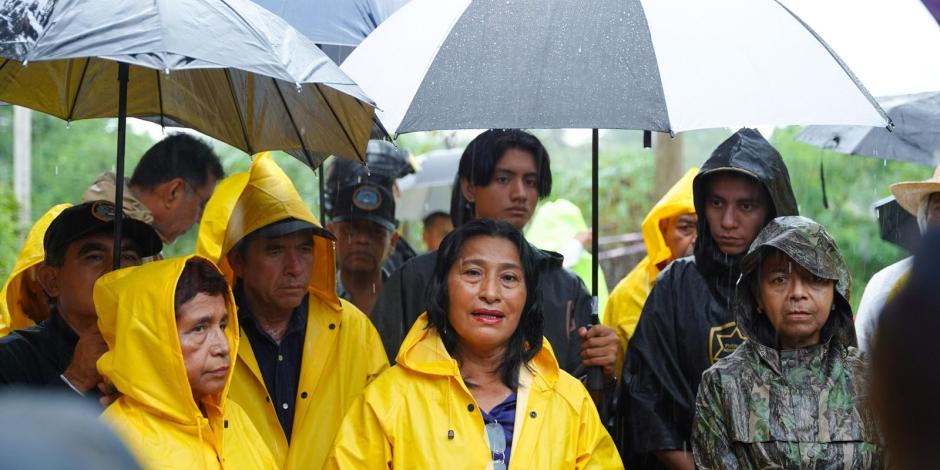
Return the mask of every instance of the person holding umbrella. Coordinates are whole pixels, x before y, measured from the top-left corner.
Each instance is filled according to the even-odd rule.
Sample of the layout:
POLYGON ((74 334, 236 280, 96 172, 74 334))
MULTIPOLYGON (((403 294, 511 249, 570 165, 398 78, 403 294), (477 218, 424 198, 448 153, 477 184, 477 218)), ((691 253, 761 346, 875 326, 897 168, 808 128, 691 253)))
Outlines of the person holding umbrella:
POLYGON ((732 353, 745 339, 733 316, 734 288, 740 274, 738 263, 762 228, 776 216, 797 215, 797 207, 786 166, 778 152, 755 129, 741 129, 717 147, 693 180, 693 199, 698 219, 694 256, 676 260, 658 277, 646 301, 625 358, 619 415, 622 420, 622 450, 629 458, 629 468, 655 468, 692 469, 691 436, 695 396, 703 372, 720 359, 732 353))
POLYGON ((218 264, 231 284, 238 310, 241 337, 229 397, 245 409, 281 468, 292 469, 322 468, 346 410, 368 383, 389 366, 379 337, 368 318, 352 304, 336 296, 335 236, 321 227, 288 178, 268 153, 256 156, 248 172, 236 174, 222 181, 207 205, 199 230, 197 253, 218 264))
MULTIPOLYGON (((882 309, 890 298, 901 289, 909 276, 913 257, 908 257, 886 267, 874 274, 866 286, 860 301, 856 318, 856 327, 860 349, 867 352, 871 350, 882 309)), ((898 203, 902 208, 916 217, 921 232, 925 233, 929 228, 940 226, 940 166, 937 166, 932 177, 923 181, 893 183, 890 188, 898 203)))
MULTIPOLYGON (((177 133, 169 136, 154 145, 145 152, 124 189, 124 211, 132 217, 152 225, 165 244, 171 244, 199 221, 206 203, 211 195, 217 181, 224 177, 224 170, 211 146, 197 138, 185 133, 177 133)), ((82 202, 97 200, 115 200, 115 186, 116 176, 112 171, 98 175, 97 181, 82 195, 82 202)))
MULTIPOLYGON (((451 216, 456 227, 475 219, 486 218, 506 221, 521 230, 531 220, 537 202, 551 193, 551 171, 548 154, 541 142, 530 133, 516 129, 494 129, 485 131, 470 142, 461 157, 451 199, 451 216)), ((548 264, 542 279, 545 334, 562 369, 578 377, 585 373, 584 365, 602 367, 609 383, 616 382, 614 366, 619 355, 619 342, 612 328, 600 325, 585 329, 591 322, 591 297, 579 278, 562 267, 561 255, 545 252, 556 261, 548 264)), ((408 331, 427 306, 425 291, 433 271, 436 252, 421 255, 406 263, 388 279, 371 316, 381 336, 390 360, 395 358, 408 331)))
POLYGON ((584 385, 560 368, 550 345, 542 336, 543 317, 540 298, 549 293, 540 279, 556 261, 528 243, 520 231, 506 221, 482 218, 467 222, 446 236, 439 250, 428 287, 428 307, 411 328, 397 356, 397 364, 373 382, 355 402, 343 422, 327 468, 353 469, 398 468, 442 468, 543 469, 622 468, 621 460, 584 385))
MULTIPOLYGON (((92 290, 96 279, 112 270, 113 227, 115 216, 115 207, 110 201, 96 201, 73 206, 62 211, 51 223, 45 234, 43 244, 45 256, 43 264, 38 271, 38 280, 52 307, 48 318, 35 325, 12 333, 0 339, 0 385, 27 385, 45 387, 70 388, 81 395, 93 390, 102 382, 94 364, 106 348, 96 325, 97 314, 92 299, 92 290)), ((140 265, 142 258, 158 254, 163 247, 159 237, 149 225, 124 215, 125 227, 120 266, 140 265)))

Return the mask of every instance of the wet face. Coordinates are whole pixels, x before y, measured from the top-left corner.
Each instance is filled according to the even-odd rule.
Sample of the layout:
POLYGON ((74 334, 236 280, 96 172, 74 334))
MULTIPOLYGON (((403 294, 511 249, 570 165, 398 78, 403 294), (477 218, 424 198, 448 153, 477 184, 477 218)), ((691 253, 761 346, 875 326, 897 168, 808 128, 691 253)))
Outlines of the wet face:
POLYGON ((535 156, 530 151, 514 148, 507 149, 497 163, 492 181, 484 186, 477 186, 461 181, 465 199, 474 204, 474 218, 487 218, 506 221, 521 230, 531 218, 538 199, 538 176, 535 156))
POLYGON ((346 272, 367 273, 375 273, 379 271, 392 250, 397 239, 397 234, 374 222, 363 220, 352 220, 332 223, 330 228, 336 236, 336 254, 342 271, 346 272))
POLYGON ((526 300, 527 291, 518 251, 510 241, 503 238, 480 236, 467 240, 464 244, 457 259, 451 267, 447 280, 449 300, 448 320, 460 338, 459 347, 485 353, 505 346, 518 326, 526 300))
POLYGON ((230 368, 230 347, 226 333, 228 322, 228 314, 224 296, 200 293, 182 305, 176 313, 176 323, 188 380, 195 400, 199 404, 205 397, 220 393, 224 387, 230 368))
POLYGON ((739 255, 744 253, 764 225, 771 208, 763 186, 753 178, 733 173, 725 172, 712 175, 707 182, 707 193, 705 203, 705 214, 712 236, 721 252, 729 255, 739 255))
MULTIPOLYGON (((94 322, 97 318, 92 295, 95 281, 104 274, 112 270, 113 258, 113 235, 104 233, 99 233, 71 242, 66 250, 62 266, 58 267, 43 265, 40 269, 39 278, 43 288, 48 296, 55 298, 57 311, 72 325, 77 324, 70 319, 76 319, 82 322, 94 322)), ((122 240, 122 254, 121 267, 141 265, 141 259, 135 243, 127 237, 122 240)))
POLYGON ((164 192, 166 211, 153 211, 154 225, 167 242, 171 243, 184 234, 195 224, 199 222, 206 204, 214 189, 217 181, 211 174, 207 180, 206 184, 198 188, 193 188, 181 178, 177 178, 165 184, 176 183, 164 192))
POLYGON ((229 262, 236 276, 242 280, 245 294, 252 304, 281 311, 291 311, 299 305, 307 293, 314 258, 312 234, 309 230, 302 230, 280 237, 255 237, 247 241, 247 245, 242 249, 233 249, 229 255, 229 262))
POLYGON ((429 252, 437 250, 444 237, 454 229, 451 217, 442 215, 431 218, 423 228, 422 238, 429 252))
POLYGON ((933 193, 929 196, 927 210, 927 225, 930 227, 940 226, 940 193, 933 193))
POLYGON ((833 305, 835 281, 815 276, 781 252, 776 251, 764 259, 760 269, 758 305, 775 329, 781 346, 785 349, 796 349, 814 345, 820 343, 820 332, 828 319, 833 305))
POLYGON ((694 213, 688 213, 668 218, 665 222, 665 228, 661 227, 665 241, 671 252, 674 259, 692 255, 697 232, 697 215, 694 213))

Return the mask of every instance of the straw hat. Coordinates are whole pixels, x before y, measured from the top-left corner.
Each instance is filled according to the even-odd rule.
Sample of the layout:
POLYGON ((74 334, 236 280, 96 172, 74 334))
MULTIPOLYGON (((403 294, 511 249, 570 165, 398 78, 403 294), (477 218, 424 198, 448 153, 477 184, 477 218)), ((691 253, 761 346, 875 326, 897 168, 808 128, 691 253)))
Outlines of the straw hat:
POLYGON ((934 172, 933 176, 929 179, 922 181, 896 183, 890 186, 890 190, 895 197, 900 206, 916 217, 919 205, 923 202, 924 198, 935 192, 940 192, 940 165, 938 165, 934 172))

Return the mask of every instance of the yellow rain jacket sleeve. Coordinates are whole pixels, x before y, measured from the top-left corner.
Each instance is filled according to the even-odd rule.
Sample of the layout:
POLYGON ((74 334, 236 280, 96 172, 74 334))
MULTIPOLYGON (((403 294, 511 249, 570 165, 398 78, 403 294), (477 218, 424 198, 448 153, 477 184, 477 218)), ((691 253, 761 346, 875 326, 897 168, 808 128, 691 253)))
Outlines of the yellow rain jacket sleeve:
MULTIPOLYGON (((287 440, 267 392, 260 369, 247 337, 242 335, 230 397, 245 409, 281 466, 288 469, 318 469, 323 467, 345 412, 368 383, 389 366, 380 338, 370 320, 352 304, 338 298, 335 291, 335 264, 334 241, 324 233, 314 236, 314 262, 309 287, 309 309, 297 396, 291 443, 287 440)), ((289 179, 267 153, 257 155, 248 173, 234 174, 220 182, 205 208, 197 240, 197 253, 217 261, 233 286, 234 278, 225 256, 243 237, 258 229, 287 218, 303 220, 319 226, 318 221, 304 203, 289 179)))
MULTIPOLYGON (((123 394, 103 412, 102 418, 115 426, 145 469, 277 469, 274 458, 244 411, 227 397, 233 373, 229 374, 225 388, 217 395, 204 400, 205 416, 196 404, 187 377, 175 319, 174 300, 177 281, 189 257, 159 261, 136 267, 117 270, 102 277, 96 282, 93 293, 100 331, 110 349, 97 362, 98 371, 123 394)), ((231 363, 234 367, 238 327, 233 296, 229 292, 225 298, 230 317, 225 332, 232 350, 231 363)))
MULTIPOLYGON (((327 468, 354 469, 399 468, 442 469, 491 469, 492 456, 488 447, 482 417, 472 396, 461 378, 457 362, 449 355, 435 330, 427 328, 427 314, 418 319, 406 338, 396 359, 397 365, 374 381, 351 407, 341 427, 327 468)), ((509 469, 609 469, 624 468, 618 452, 600 420, 594 404, 583 385, 558 367, 548 342, 543 340, 543 348, 520 374, 514 432, 509 469)))
POLYGON ((7 335, 12 331, 28 327, 48 316, 48 310, 45 304, 45 299, 36 276, 36 268, 44 262, 45 256, 43 245, 44 235, 51 222, 64 210, 72 205, 60 204, 53 207, 37 220, 28 233, 9 278, 0 291, 0 337, 7 335))
MULTIPOLYGON (((695 212, 692 190, 692 183, 699 168, 692 168, 655 204, 642 223, 641 228, 647 254, 628 275, 619 282, 610 294, 603 319, 603 323, 614 328, 620 340, 624 352, 639 320, 640 314, 654 282, 660 271, 659 263, 674 261, 675 256, 671 251, 660 228, 660 222, 679 215, 695 212)), ((622 356, 617 363, 617 372, 622 369, 622 356)))

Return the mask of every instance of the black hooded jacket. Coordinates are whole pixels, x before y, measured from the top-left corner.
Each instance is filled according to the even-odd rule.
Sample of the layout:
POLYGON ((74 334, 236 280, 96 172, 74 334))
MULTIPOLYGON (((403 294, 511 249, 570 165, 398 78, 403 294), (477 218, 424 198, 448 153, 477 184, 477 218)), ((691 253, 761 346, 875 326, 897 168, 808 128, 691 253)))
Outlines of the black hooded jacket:
POLYGON ((741 256, 729 256, 720 251, 711 233, 705 213, 706 182, 709 176, 718 172, 732 171, 750 176, 762 184, 772 203, 767 220, 783 215, 797 215, 797 208, 786 167, 779 153, 754 129, 742 129, 721 144, 702 167, 693 184, 694 205, 698 214, 698 233, 693 256, 676 260, 659 275, 644 306, 635 334, 630 340, 625 359, 619 409, 618 439, 628 468, 658 468, 659 464, 650 452, 672 449, 692 451, 690 441, 696 394, 702 373, 716 361, 732 352, 745 339, 735 322, 731 307, 740 270, 738 266, 741 256))

